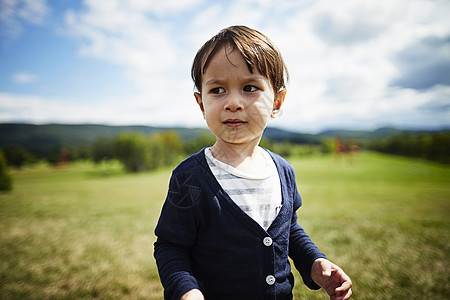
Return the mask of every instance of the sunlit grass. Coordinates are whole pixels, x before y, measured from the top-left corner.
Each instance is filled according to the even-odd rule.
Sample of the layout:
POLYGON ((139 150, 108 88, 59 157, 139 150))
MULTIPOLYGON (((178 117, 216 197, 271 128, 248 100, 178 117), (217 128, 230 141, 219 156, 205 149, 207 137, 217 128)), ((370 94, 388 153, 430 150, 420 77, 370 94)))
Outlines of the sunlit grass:
MULTIPOLYGON (((136 175, 124 174, 116 164, 96 167, 88 163, 78 164, 54 170, 45 166, 14 172, 14 190, 8 194, 0 194, 0 299, 74 299, 118 299, 162 299, 162 291, 153 257, 154 229, 166 191, 171 169, 136 175)), ((425 162, 368 153, 363 153, 351 163, 346 160, 336 160, 330 156, 318 156, 291 160, 296 169, 298 185, 304 203, 300 213, 300 222, 320 248, 335 262, 345 269, 354 280, 354 299, 445 299, 450 297, 450 276, 448 260, 450 229, 447 215, 450 210, 450 168, 425 162)), ((308 291, 295 271, 296 277, 295 295, 297 299, 328 299, 323 291, 308 291)))
MULTIPOLYGON (((371 154, 363 154, 351 162, 347 160, 328 160, 321 158, 294 161, 298 178, 299 188, 304 200, 300 221, 316 243, 331 259, 346 270, 353 280, 355 299, 447 299, 450 295, 450 275, 448 260, 450 231, 448 215, 450 211, 450 169, 442 166, 408 159, 371 154)), ((323 294, 311 293, 297 285, 295 295, 302 299, 327 299, 323 294)))
POLYGON ((109 176, 94 169, 88 164, 59 169, 28 170, 15 174, 15 192, 0 196, 0 267, 1 299, 18 298, 33 298, 37 299, 50 298, 98 298, 109 299, 113 298, 154 299, 161 298, 161 289, 157 275, 155 264, 152 258, 154 237, 153 231, 164 195, 170 173, 166 171, 142 175, 127 175, 116 172, 109 176))

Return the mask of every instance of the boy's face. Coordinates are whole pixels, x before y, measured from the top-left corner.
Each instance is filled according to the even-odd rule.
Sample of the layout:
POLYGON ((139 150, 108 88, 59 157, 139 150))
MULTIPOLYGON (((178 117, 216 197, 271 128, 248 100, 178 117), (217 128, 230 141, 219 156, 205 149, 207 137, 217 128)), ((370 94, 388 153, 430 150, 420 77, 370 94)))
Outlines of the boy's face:
POLYGON ((230 46, 226 46, 217 52, 210 62, 203 75, 201 93, 194 93, 209 128, 216 137, 218 143, 244 144, 251 143, 258 144, 271 115, 274 110, 279 110, 284 100, 285 90, 279 92, 275 95, 269 80, 256 71, 250 72, 245 61, 238 51, 230 46))

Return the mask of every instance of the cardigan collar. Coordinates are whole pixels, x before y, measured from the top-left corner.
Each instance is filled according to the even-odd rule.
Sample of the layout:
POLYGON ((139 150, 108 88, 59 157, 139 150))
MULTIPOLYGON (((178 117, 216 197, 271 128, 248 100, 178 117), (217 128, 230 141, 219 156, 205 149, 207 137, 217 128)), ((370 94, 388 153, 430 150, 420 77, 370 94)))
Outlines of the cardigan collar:
POLYGON ((263 148, 263 150, 267 151, 277 167, 278 175, 280 181, 282 197, 282 207, 277 216, 267 230, 265 230, 254 220, 241 209, 222 188, 210 169, 207 163, 205 153, 205 148, 204 148, 194 156, 199 166, 201 167, 203 176, 205 177, 206 181, 215 194, 220 200, 224 204, 232 210, 252 231, 264 237, 271 234, 274 230, 273 228, 278 228, 280 224, 287 221, 291 222, 289 213, 292 209, 292 202, 285 200, 289 198, 287 188, 286 176, 287 176, 281 164, 281 160, 268 150, 263 148))

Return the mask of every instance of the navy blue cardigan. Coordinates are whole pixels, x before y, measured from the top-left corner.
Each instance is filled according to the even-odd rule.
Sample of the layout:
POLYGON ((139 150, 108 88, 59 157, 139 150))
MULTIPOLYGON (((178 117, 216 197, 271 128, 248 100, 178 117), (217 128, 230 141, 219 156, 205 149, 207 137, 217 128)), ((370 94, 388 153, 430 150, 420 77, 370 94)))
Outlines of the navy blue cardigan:
POLYGON ((203 150, 188 158, 175 168, 170 181, 168 193, 155 232, 157 237, 154 254, 157 264, 166 299, 178 299, 189 290, 196 288, 201 290, 207 299, 291 299, 294 281, 287 255, 291 257, 305 284, 312 289, 319 289, 310 276, 311 266, 316 259, 324 256, 297 222, 296 211, 302 204, 296 185, 294 169, 285 159, 273 153, 269 152, 277 167, 281 183, 282 197, 282 207, 278 215, 267 231, 241 210, 223 190, 210 170, 203 150))

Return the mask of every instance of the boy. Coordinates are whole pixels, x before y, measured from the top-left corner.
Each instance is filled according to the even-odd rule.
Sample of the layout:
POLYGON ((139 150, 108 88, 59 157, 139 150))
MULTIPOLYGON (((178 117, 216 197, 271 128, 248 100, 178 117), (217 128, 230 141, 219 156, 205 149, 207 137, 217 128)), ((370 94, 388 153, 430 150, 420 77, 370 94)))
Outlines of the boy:
POLYGON ((267 37, 257 31, 244 26, 233 26, 223 30, 203 45, 195 57, 192 68, 192 76, 197 90, 194 95, 209 128, 216 137, 216 144, 186 159, 173 171, 166 200, 156 229, 155 256, 166 299, 292 299, 293 277, 288 259, 289 254, 300 273, 306 285, 312 289, 324 288, 332 299, 348 299, 351 295, 351 280, 339 267, 328 261, 297 222, 296 210, 301 206, 301 199, 296 186, 294 170, 286 160, 258 146, 269 119, 276 116, 283 103, 286 92, 285 85, 288 76, 286 67, 278 50, 267 37))

